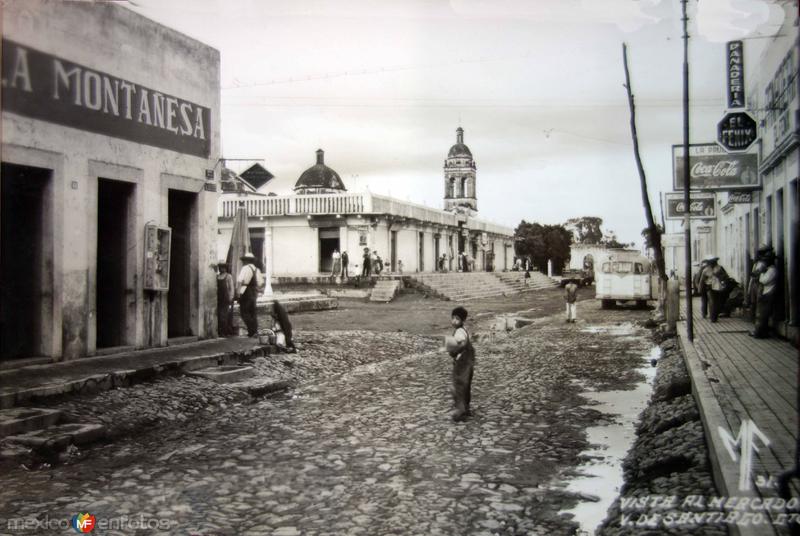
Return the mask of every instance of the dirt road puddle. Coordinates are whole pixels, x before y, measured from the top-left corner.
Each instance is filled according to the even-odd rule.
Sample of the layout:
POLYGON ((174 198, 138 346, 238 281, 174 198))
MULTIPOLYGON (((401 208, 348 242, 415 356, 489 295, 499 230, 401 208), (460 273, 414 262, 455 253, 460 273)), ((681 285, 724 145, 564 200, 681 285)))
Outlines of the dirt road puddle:
MULTIPOLYGON (((591 460, 577 467, 579 475, 561 484, 564 490, 581 498, 577 506, 571 509, 560 512, 572 515, 581 528, 581 534, 594 535, 597 526, 604 520, 607 510, 619 494, 623 481, 622 462, 636 437, 635 426, 639 414, 647 405, 652 389, 652 383, 657 369, 651 364, 661 356, 661 349, 656 346, 651 349, 650 353, 644 356, 642 366, 637 370, 646 377, 632 390, 609 391, 601 392, 589 390, 582 394, 586 398, 597 403, 589 407, 608 415, 612 422, 606 425, 587 428, 588 440, 591 446, 588 450, 581 452, 581 457, 591 460)), ((625 327, 621 327, 619 335, 627 335, 625 327)))

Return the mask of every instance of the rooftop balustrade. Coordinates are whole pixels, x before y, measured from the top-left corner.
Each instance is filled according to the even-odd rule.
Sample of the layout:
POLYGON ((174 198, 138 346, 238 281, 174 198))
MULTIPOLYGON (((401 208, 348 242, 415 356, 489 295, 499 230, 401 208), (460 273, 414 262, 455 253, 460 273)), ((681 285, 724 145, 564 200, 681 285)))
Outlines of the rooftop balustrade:
MULTIPOLYGON (((445 211, 410 202, 366 192, 359 193, 267 196, 244 196, 229 194, 220 196, 219 215, 221 219, 232 219, 241 203, 245 207, 249 218, 301 215, 303 216, 332 214, 347 215, 378 215, 382 214, 422 221, 435 224, 457 227, 459 220, 463 220, 466 216, 461 216, 445 211)), ((488 222, 468 217, 466 226, 469 230, 508 236, 513 235, 513 229, 488 222)))

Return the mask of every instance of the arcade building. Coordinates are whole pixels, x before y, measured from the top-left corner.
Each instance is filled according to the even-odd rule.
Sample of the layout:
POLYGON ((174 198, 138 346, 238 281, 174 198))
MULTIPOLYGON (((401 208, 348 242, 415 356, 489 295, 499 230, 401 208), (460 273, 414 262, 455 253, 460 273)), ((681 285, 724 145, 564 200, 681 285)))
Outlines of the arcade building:
MULTIPOLYGON (((364 247, 376 252, 383 258, 387 272, 402 273, 431 272, 438 270, 437 260, 446 255, 446 269, 456 271, 458 255, 463 252, 474 259, 475 271, 501 271, 511 268, 513 259, 513 229, 477 218, 476 167, 471 151, 463 142, 463 129, 458 128, 456 142, 450 149, 444 164, 444 209, 437 209, 368 192, 350 193, 337 172, 325 164, 325 155, 322 149, 317 150, 315 163, 300 175, 290 196, 268 193, 268 184, 255 189, 246 179, 252 168, 242 173, 244 187, 223 186, 219 202, 219 229, 217 249, 225 252, 230 244, 234 217, 240 205, 246 208, 253 252, 262 262, 267 273, 273 276, 308 275, 331 273, 333 250, 348 251, 350 274, 360 273, 364 247)), ((235 174, 225 173, 233 181, 240 180, 235 174)))

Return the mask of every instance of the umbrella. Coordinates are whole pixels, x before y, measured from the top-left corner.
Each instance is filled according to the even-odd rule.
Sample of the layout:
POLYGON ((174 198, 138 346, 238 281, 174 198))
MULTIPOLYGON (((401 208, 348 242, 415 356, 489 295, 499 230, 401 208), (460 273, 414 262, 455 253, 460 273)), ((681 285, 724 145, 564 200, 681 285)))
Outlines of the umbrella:
POLYGON ((235 296, 239 298, 239 286, 236 282, 240 270, 243 264, 240 257, 251 250, 249 230, 247 220, 247 211, 243 202, 240 202, 234 220, 231 241, 228 251, 226 260, 231 273, 235 282, 235 296))

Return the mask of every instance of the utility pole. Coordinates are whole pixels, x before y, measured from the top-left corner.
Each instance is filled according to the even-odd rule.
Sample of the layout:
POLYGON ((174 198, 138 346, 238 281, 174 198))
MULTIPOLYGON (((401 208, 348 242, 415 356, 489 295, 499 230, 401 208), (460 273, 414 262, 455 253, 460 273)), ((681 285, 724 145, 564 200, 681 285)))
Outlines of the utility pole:
POLYGON ((683 40, 684 45, 683 78, 683 142, 684 162, 683 177, 685 214, 684 218, 685 234, 685 278, 687 334, 690 342, 694 340, 692 297, 692 267, 690 213, 690 168, 689 145, 689 75, 688 52, 688 29, 687 0, 681 0, 682 6, 683 40))

